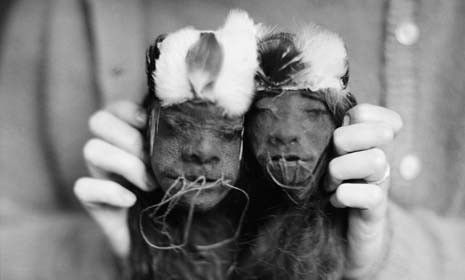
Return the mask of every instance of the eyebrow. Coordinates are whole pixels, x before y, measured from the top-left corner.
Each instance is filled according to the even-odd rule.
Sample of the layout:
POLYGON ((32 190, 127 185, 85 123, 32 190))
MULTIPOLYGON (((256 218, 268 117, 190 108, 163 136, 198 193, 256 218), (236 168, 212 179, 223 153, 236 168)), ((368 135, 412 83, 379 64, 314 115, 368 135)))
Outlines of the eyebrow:
POLYGON ((242 130, 243 126, 243 119, 233 120, 228 120, 215 118, 210 120, 206 120, 206 122, 202 122, 202 126, 196 120, 191 117, 187 115, 185 116, 181 115, 176 112, 168 112, 161 115, 161 118, 165 120, 165 121, 177 123, 183 122, 188 124, 194 127, 201 127, 210 128, 218 130, 242 130))
POLYGON ((321 101, 323 103, 325 103, 326 100, 324 96, 325 93, 321 91, 313 91, 307 90, 303 90, 299 92, 301 96, 309 99, 321 101))

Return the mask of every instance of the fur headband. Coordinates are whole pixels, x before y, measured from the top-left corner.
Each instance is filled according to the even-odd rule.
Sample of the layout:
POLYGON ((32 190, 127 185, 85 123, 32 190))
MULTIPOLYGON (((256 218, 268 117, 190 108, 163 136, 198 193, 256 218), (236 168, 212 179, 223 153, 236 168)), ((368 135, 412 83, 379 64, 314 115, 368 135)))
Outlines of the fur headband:
POLYGON ((347 53, 344 43, 339 35, 314 24, 308 24, 301 31, 296 34, 270 31, 264 31, 259 43, 260 63, 260 68, 258 76, 258 90, 266 88, 278 88, 286 90, 293 90, 308 89, 312 91, 329 90, 334 90, 340 93, 344 93, 348 92, 347 86, 349 71, 347 53))
POLYGON ((161 101, 162 106, 168 106, 194 99, 204 100, 213 102, 224 109, 227 115, 236 116, 245 114, 251 104, 255 90, 254 77, 258 68, 257 49, 257 29, 253 21, 245 11, 232 10, 227 18, 223 27, 215 31, 203 31, 197 30, 192 27, 187 27, 167 35, 163 40, 156 43, 158 57, 153 62, 148 59, 148 63, 155 63, 152 73, 148 73, 149 83, 153 85, 156 97, 161 101))

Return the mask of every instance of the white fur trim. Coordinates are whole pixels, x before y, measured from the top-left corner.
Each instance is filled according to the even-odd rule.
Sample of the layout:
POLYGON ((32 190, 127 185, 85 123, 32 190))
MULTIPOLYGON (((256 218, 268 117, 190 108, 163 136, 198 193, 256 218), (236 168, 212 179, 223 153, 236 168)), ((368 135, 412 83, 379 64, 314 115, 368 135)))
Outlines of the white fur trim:
POLYGON ((256 32, 255 26, 253 21, 245 12, 237 10, 233 10, 229 15, 222 29, 218 30, 217 37, 223 48, 224 54, 223 66, 220 71, 217 81, 214 87, 214 91, 216 95, 216 100, 219 105, 226 109, 227 113, 234 115, 240 115, 245 113, 248 109, 251 103, 255 89, 254 79, 258 66, 258 60, 256 32))
POLYGON ((293 78, 297 85, 302 88, 309 88, 314 91, 325 89, 330 89, 343 90, 340 78, 343 76, 347 69, 347 52, 343 40, 339 35, 314 24, 309 24, 296 35, 296 43, 297 47, 302 53, 302 61, 308 66, 293 78))
POLYGON ((160 55, 159 59, 156 62, 156 69, 152 76, 155 81, 157 97, 161 100, 163 106, 168 106, 186 101, 194 97, 187 78, 187 69, 185 61, 185 58, 189 49, 200 37, 200 32, 191 27, 187 27, 168 35, 159 45, 160 55))
MULTIPOLYGON (((257 51, 256 26, 246 12, 233 9, 228 16, 223 27, 214 32, 217 39, 223 50, 223 62, 217 78, 212 90, 199 94, 199 97, 213 102, 225 109, 225 113, 229 115, 242 115, 248 110, 254 94, 254 76, 258 66, 257 51)), ((184 102, 194 97, 187 76, 187 66, 185 60, 188 50, 199 40, 201 31, 188 27, 168 35, 160 45, 160 56, 156 63, 156 71, 152 74, 155 81, 157 97, 162 101, 162 106, 167 106, 184 102)))

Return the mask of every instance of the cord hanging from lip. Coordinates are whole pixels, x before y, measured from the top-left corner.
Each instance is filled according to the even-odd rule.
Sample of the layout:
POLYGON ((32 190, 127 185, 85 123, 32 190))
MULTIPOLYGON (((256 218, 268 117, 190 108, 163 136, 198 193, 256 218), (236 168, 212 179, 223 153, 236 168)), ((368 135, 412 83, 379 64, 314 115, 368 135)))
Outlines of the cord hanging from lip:
POLYGON ((243 190, 230 184, 222 178, 221 178, 214 182, 209 186, 205 186, 206 181, 204 176, 200 176, 195 180, 186 185, 184 177, 178 177, 168 189, 160 202, 144 209, 140 212, 139 219, 139 228, 143 239, 150 247, 161 250, 183 249, 187 245, 191 228, 193 222, 195 209, 195 204, 194 202, 199 195, 201 191, 221 186, 224 186, 233 190, 238 191, 245 197, 245 204, 239 218, 237 229, 232 236, 223 240, 210 244, 205 245, 193 244, 199 250, 209 250, 220 247, 236 240, 240 234, 247 210, 250 202, 250 198, 246 191, 243 190), (143 221, 145 213, 152 211, 149 215, 149 217, 154 224, 161 224, 161 229, 157 231, 167 238, 170 242, 174 242, 172 237, 167 229, 167 224, 166 219, 169 214, 174 208, 181 197, 190 192, 196 192, 188 210, 187 221, 184 228, 183 239, 181 243, 177 244, 172 243, 166 246, 156 244, 150 240, 146 233, 143 221), (159 216, 162 220, 156 219, 157 213, 163 205, 167 205, 167 208, 162 215, 159 216), (182 186, 175 194, 170 194, 171 192, 180 181, 184 182, 182 186), (200 181, 202 182, 200 187, 195 186, 200 181))
MULTIPOLYGON (((298 203, 295 200, 288 192, 288 190, 301 191, 298 196, 301 198, 311 190, 313 189, 313 184, 315 183, 317 175, 319 175, 321 170, 324 166, 323 162, 326 160, 332 141, 330 140, 324 149, 322 153, 318 159, 315 166, 311 172, 309 186, 292 186, 281 183, 273 174, 271 171, 268 162, 266 165, 266 170, 268 174, 274 183, 283 189, 292 201, 296 204, 298 203)), ((286 165, 286 162, 281 164, 286 165)))

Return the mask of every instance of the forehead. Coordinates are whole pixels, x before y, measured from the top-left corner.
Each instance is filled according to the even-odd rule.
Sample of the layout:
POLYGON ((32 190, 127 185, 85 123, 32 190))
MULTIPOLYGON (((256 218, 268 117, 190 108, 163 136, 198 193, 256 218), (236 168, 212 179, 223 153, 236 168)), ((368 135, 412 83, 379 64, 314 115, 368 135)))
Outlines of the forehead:
POLYGON ((204 125, 204 124, 214 126, 243 126, 243 116, 229 116, 225 114, 224 109, 211 102, 190 100, 182 103, 161 108, 161 116, 166 118, 179 120, 180 121, 191 122, 195 124, 204 125))
POLYGON ((293 110, 301 108, 305 109, 308 108, 327 109, 322 93, 318 92, 313 92, 306 90, 297 90, 293 91, 288 91, 277 94, 266 92, 260 93, 254 103, 254 107, 261 108, 287 110, 293 110))

